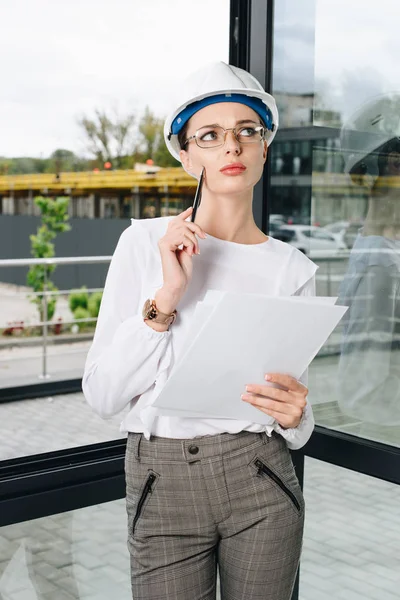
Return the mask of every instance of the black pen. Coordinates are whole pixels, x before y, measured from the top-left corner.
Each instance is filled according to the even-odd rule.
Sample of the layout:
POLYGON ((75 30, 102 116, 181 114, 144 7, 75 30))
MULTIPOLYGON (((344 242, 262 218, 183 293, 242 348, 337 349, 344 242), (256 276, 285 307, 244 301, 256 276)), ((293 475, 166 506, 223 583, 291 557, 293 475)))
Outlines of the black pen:
POLYGON ((191 222, 195 221, 196 214, 201 202, 201 194, 204 176, 205 168, 203 166, 200 176, 193 204, 193 210, 191 216, 191 222))

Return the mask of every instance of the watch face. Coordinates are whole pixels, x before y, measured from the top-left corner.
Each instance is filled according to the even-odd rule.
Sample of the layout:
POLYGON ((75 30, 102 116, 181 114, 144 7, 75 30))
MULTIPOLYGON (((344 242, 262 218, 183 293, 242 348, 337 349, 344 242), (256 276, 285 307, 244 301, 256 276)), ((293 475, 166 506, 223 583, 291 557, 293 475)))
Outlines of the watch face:
POLYGON ((157 311, 153 303, 150 299, 147 299, 144 305, 142 314, 143 318, 151 320, 155 319, 157 315, 157 311))

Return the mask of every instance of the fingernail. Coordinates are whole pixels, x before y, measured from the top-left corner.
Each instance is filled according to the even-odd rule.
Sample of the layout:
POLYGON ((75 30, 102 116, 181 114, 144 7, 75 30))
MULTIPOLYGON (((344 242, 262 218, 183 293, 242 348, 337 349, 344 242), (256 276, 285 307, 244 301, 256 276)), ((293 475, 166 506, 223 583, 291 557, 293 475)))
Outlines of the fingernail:
POLYGON ((248 401, 247 397, 243 394, 242 393, 241 398, 243 401, 248 401))
POLYGON ((270 381, 272 379, 270 375, 268 374, 265 375, 265 380, 270 381))

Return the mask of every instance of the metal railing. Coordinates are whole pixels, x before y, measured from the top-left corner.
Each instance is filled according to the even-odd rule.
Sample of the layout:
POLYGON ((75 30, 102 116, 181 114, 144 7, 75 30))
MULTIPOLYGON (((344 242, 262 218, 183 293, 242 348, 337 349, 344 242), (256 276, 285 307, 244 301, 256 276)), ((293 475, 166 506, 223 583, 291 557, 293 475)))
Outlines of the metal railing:
MULTIPOLYGON (((75 288, 53 291, 48 289, 48 281, 46 268, 44 271, 44 280, 43 291, 36 292, 32 291, 26 292, 29 297, 42 296, 42 308, 43 320, 25 325, 29 328, 42 328, 42 369, 39 378, 45 380, 51 378, 48 369, 48 349, 49 327, 57 324, 48 320, 48 299, 52 296, 59 296, 68 294, 74 291, 80 291, 75 288)), ((69 257, 38 259, 0 259, 0 268, 23 267, 30 267, 35 265, 50 266, 72 265, 95 264, 106 264, 110 262, 111 256, 94 256, 90 257, 69 257)), ((63 320, 63 324, 68 324, 92 322, 96 322, 98 318, 87 317, 87 318, 63 320)), ((102 291, 104 288, 85 288, 86 292, 102 291)), ((12 294, 19 297, 20 292, 12 294)))
MULTIPOLYGON (((54 291, 47 289, 48 284, 46 270, 44 270, 44 290, 39 292, 27 291, 26 295, 30 297, 42 296, 42 308, 43 320, 38 322, 23 324, 28 328, 41 328, 42 332, 41 371, 38 378, 45 380, 51 377, 48 371, 48 359, 49 327, 56 325, 57 323, 48 319, 48 303, 51 296, 60 296, 69 294, 75 291, 80 291, 76 287, 54 291)), ((342 250, 334 253, 314 252, 308 256, 322 267, 316 273, 317 284, 323 287, 323 295, 330 296, 335 295, 335 287, 342 281, 344 273, 334 272, 335 265, 345 264, 350 255, 350 250, 342 250)), ((95 264, 109 264, 112 256, 87 256, 85 257, 69 257, 38 259, 31 258, 27 259, 0 259, 0 282, 1 280, 1 268, 22 267, 30 267, 36 265, 51 266, 95 264)), ((96 322, 98 318, 88 317, 87 318, 63 320, 62 325, 77 323, 96 322)), ((325 349, 325 353, 336 353, 335 349, 328 344, 325 349)), ((102 291, 103 288, 85 288, 86 292, 102 291)), ((372 252, 373 249, 355 251, 354 248, 351 253, 362 252, 372 252)), ((12 295, 19 296, 22 292, 16 292, 12 295)), ((386 251, 380 249, 375 250, 381 253, 386 251)), ((392 249, 387 252, 393 253, 392 249)))

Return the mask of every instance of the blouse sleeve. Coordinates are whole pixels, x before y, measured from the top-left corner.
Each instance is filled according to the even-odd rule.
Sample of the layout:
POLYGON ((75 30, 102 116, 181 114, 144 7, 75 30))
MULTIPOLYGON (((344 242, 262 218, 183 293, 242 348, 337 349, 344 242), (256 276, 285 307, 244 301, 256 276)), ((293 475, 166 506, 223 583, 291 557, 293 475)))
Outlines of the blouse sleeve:
MULTIPOLYGON (((305 445, 311 436, 315 426, 315 423, 312 408, 307 399, 307 404, 303 411, 303 415, 299 424, 296 428, 283 428, 275 421, 274 426, 274 430, 285 438, 288 448, 292 450, 298 449, 305 445)), ((295 295, 308 296, 316 296, 315 274, 297 291, 295 295)), ((306 370, 300 378, 301 383, 307 386, 308 380, 308 370, 306 370)))
POLYGON ((158 332, 149 327, 138 313, 141 293, 141 273, 145 267, 144 244, 149 241, 142 237, 138 225, 133 224, 122 233, 114 253, 107 276, 93 342, 88 354, 85 366, 82 385, 85 398, 94 410, 103 418, 111 417, 124 409, 126 405, 135 400, 155 383, 161 363, 165 369, 165 361, 171 359, 169 349, 170 331, 158 332))

